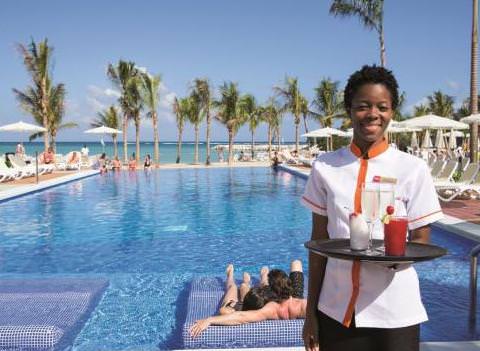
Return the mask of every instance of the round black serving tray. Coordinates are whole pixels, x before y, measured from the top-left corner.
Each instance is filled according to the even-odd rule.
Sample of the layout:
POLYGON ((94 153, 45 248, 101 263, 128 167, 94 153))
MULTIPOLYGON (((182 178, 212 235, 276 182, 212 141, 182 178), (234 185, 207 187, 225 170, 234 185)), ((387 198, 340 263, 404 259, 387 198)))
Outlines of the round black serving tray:
POLYGON ((327 240, 315 240, 309 241, 304 244, 306 248, 313 252, 324 256, 346 260, 353 260, 375 262, 388 262, 411 263, 429 260, 437 258, 446 254, 447 250, 438 246, 429 244, 423 244, 412 242, 407 242, 405 256, 387 256, 383 251, 383 240, 373 240, 373 252, 369 253, 365 251, 354 251, 350 249, 350 239, 329 239, 327 240))

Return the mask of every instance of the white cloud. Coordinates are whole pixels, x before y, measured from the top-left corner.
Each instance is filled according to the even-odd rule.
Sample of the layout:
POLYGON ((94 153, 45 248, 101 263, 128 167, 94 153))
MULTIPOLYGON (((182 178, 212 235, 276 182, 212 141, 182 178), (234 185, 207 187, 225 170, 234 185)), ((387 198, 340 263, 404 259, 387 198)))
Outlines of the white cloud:
POLYGON ((447 81, 447 84, 450 89, 451 87, 451 89, 456 91, 460 89, 461 88, 460 83, 453 81, 447 81))

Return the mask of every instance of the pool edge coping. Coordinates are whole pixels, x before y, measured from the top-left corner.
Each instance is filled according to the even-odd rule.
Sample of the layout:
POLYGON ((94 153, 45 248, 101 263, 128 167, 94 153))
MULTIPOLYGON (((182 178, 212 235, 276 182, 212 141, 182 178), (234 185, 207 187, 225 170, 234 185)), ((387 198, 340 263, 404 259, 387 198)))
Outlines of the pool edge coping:
POLYGON ((21 197, 32 194, 54 187, 69 183, 78 180, 90 177, 99 174, 99 170, 85 170, 87 171, 82 171, 52 179, 46 180, 36 184, 21 185, 12 189, 4 190, 0 192, 0 203, 2 203, 21 197))

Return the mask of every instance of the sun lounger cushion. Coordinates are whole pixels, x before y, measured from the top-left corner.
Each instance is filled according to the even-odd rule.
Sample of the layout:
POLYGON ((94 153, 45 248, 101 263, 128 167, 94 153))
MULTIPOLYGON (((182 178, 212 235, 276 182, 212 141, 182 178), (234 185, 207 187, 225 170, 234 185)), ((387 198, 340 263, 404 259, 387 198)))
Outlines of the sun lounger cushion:
POLYGON ((102 279, 44 279, 28 280, 13 279, 9 280, 0 280, 0 350, 60 350, 72 345, 74 339, 99 301, 108 284, 108 280, 102 279))
POLYGON ((196 320, 201 319, 217 314, 224 292, 224 283, 222 279, 218 278, 199 278, 192 282, 191 290, 189 294, 186 321, 183 328, 182 333, 184 348, 194 349, 207 348, 222 348, 226 349, 248 347, 277 347, 300 346, 304 344, 301 338, 304 319, 288 320, 271 320, 234 326, 211 326, 195 339, 191 338, 188 331, 190 327, 196 320))

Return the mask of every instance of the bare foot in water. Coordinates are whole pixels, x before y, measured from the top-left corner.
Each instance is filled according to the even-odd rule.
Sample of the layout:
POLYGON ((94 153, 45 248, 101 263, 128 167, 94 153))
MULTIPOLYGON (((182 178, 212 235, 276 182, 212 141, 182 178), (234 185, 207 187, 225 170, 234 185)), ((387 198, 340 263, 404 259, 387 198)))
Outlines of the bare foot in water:
POLYGON ((249 286, 250 286, 251 278, 250 274, 248 272, 244 272, 243 275, 243 283, 249 286))
POLYGON ((260 286, 267 286, 269 285, 268 281, 268 277, 269 269, 267 266, 263 266, 260 271, 260 286))
POLYGON ((232 284, 234 284, 234 268, 232 264, 228 264, 226 270, 226 284, 227 288, 232 284))

